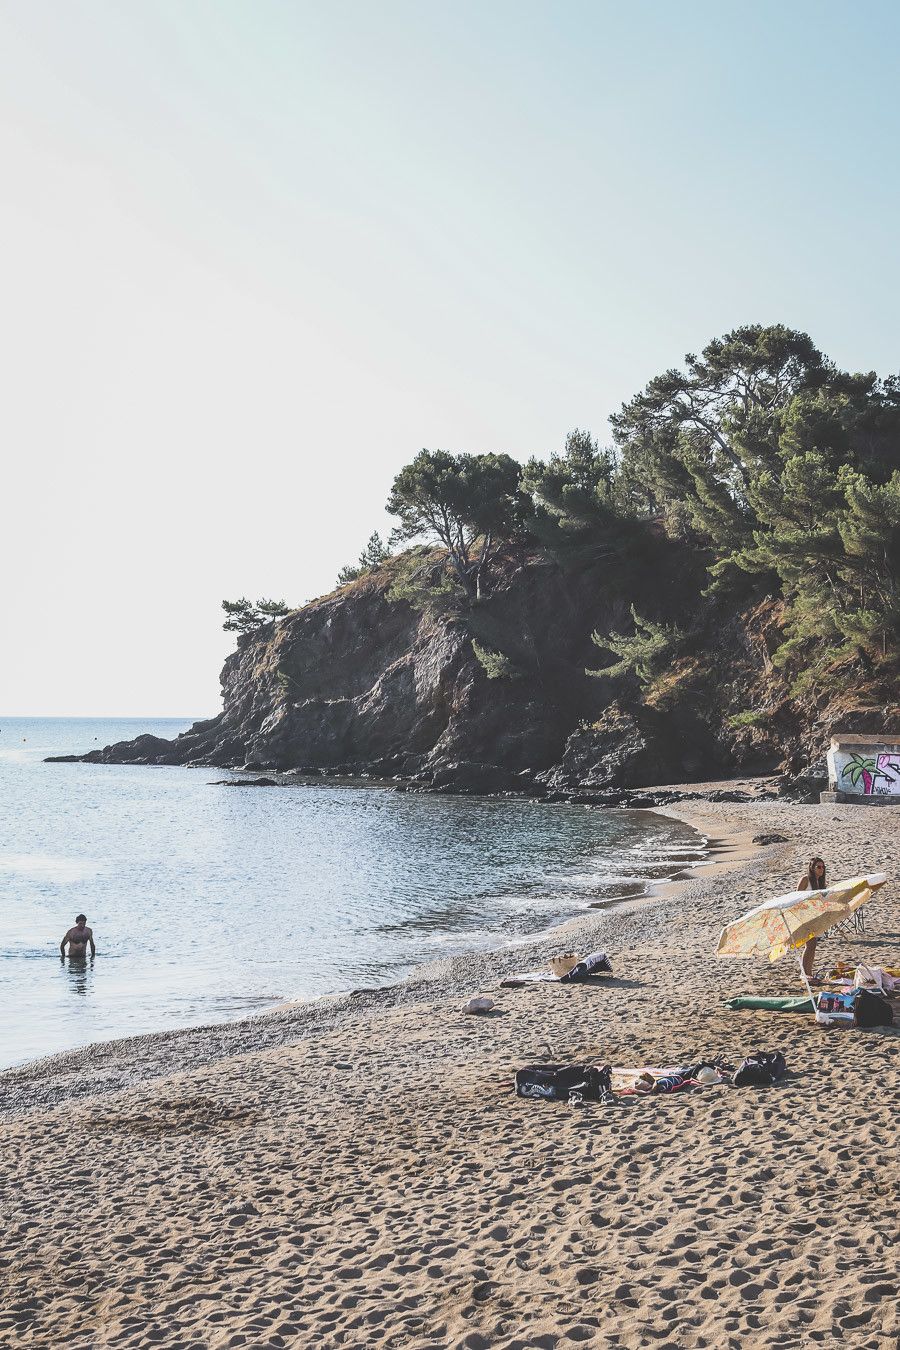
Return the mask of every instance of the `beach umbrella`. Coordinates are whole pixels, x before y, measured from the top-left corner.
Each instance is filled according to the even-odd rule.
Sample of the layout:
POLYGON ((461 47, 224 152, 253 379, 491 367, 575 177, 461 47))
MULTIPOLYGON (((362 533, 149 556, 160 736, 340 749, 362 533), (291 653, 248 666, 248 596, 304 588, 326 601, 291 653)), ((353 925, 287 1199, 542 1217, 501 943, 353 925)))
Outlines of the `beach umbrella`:
POLYGON ((813 992, 802 966, 802 948, 813 938, 821 936, 860 908, 887 880, 886 874, 880 873, 853 878, 818 890, 799 890, 768 900, 722 929, 716 954, 720 957, 766 957, 773 962, 794 951, 804 983, 812 999, 813 992))

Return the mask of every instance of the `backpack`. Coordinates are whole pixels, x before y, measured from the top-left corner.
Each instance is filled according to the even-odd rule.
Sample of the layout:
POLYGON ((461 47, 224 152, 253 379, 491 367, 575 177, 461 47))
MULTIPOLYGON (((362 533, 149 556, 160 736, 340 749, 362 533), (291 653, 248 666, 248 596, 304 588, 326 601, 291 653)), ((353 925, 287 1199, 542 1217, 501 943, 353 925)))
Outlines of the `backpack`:
POLYGON ((515 1094, 520 1097, 556 1101, 568 1101, 573 1093, 581 1100, 598 1101, 603 1093, 611 1090, 611 1068, 607 1066, 601 1068, 593 1065, 544 1065, 540 1066, 529 1066, 518 1071, 515 1076, 515 1094))
POLYGON ((786 1070, 786 1059, 780 1051, 765 1052, 757 1051, 743 1060, 735 1071, 732 1081, 737 1086, 769 1086, 783 1077, 786 1070))
POLYGON ((892 1025, 894 1020, 893 1011, 887 999, 880 995, 871 992, 863 988, 858 988, 853 1001, 853 1025, 858 1028, 867 1028, 892 1025))

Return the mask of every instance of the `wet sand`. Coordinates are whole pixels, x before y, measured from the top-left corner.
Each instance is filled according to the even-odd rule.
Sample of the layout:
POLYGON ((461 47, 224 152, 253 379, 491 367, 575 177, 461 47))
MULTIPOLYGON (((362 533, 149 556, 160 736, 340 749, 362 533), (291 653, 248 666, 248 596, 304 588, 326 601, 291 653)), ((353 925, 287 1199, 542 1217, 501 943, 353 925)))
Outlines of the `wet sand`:
POLYGON ((900 1181, 896 1143, 900 1028, 863 1032, 822 1029, 810 1017, 727 1011, 722 1000, 737 992, 800 993, 795 964, 717 962, 713 953, 721 924, 768 896, 793 887, 812 852, 825 856, 833 880, 876 868, 896 877, 869 906, 867 935, 820 944, 819 958, 900 964, 900 817, 895 809, 697 802, 668 809, 720 842, 711 867, 645 901, 581 917, 532 949, 466 957, 423 970, 401 986, 284 1010, 245 1022, 96 1046, 0 1075, 3 1128, 0 1258, 0 1342, 26 1347, 439 1347, 503 1350, 574 1345, 791 1350, 814 1346, 896 1350, 900 1337, 896 1292, 900 1181), (724 1054, 736 1060, 755 1048, 782 1048, 790 1070, 782 1084, 768 1090, 718 1088, 579 1108, 514 1098, 514 1069, 542 1059, 657 1064, 724 1054), (498 989, 503 973, 540 964, 555 950, 607 948, 616 975, 595 986, 498 989), (474 992, 494 996, 499 1011, 482 1019, 463 1015, 460 1005, 474 992), (784 833, 790 842, 756 849, 749 838, 764 830, 784 833))

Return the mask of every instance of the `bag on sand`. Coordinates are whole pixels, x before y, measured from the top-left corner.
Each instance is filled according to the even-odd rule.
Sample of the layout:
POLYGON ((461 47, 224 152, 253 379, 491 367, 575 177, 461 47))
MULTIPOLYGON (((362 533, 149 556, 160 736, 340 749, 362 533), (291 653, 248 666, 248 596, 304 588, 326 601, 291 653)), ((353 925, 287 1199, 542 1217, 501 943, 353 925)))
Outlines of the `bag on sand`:
POLYGON ((735 1071, 732 1081, 737 1086, 769 1086, 780 1079, 786 1071, 786 1061, 784 1055, 779 1051, 762 1052, 758 1051, 743 1059, 735 1071))
POLYGON ((576 982, 592 975, 612 972, 612 966, 606 952, 594 952, 582 958, 569 970, 559 977, 561 982, 576 982))
POLYGON ((822 991, 816 997, 816 1021, 826 1025, 846 1024, 851 1025, 854 1019, 854 1007, 856 992, 848 993, 840 991, 822 991))
POLYGON ((603 1093, 611 1090, 611 1068, 607 1066, 601 1068, 593 1065, 542 1065, 529 1066, 518 1071, 515 1076, 516 1095, 521 1097, 557 1101, 569 1101, 570 1094, 577 1093, 582 1100, 598 1101, 603 1093))
POLYGON ((867 1028, 892 1025, 894 1020, 893 1010, 885 997, 859 987, 853 1000, 853 1025, 858 1028, 867 1028))

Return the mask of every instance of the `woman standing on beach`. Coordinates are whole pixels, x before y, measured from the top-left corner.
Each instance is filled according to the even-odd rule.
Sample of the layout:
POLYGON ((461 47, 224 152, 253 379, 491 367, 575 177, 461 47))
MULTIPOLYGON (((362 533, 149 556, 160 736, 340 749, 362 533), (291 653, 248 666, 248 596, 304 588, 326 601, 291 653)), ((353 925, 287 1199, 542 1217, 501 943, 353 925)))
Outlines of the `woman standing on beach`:
MULTIPOLYGON (((799 880, 797 889, 802 891, 807 889, 822 890, 826 888, 826 867, 824 862, 820 857, 815 857, 810 861, 807 871, 799 880)), ((803 970, 808 979, 812 976, 814 959, 817 942, 817 938, 812 938, 806 944, 803 951, 802 964, 803 970)))

